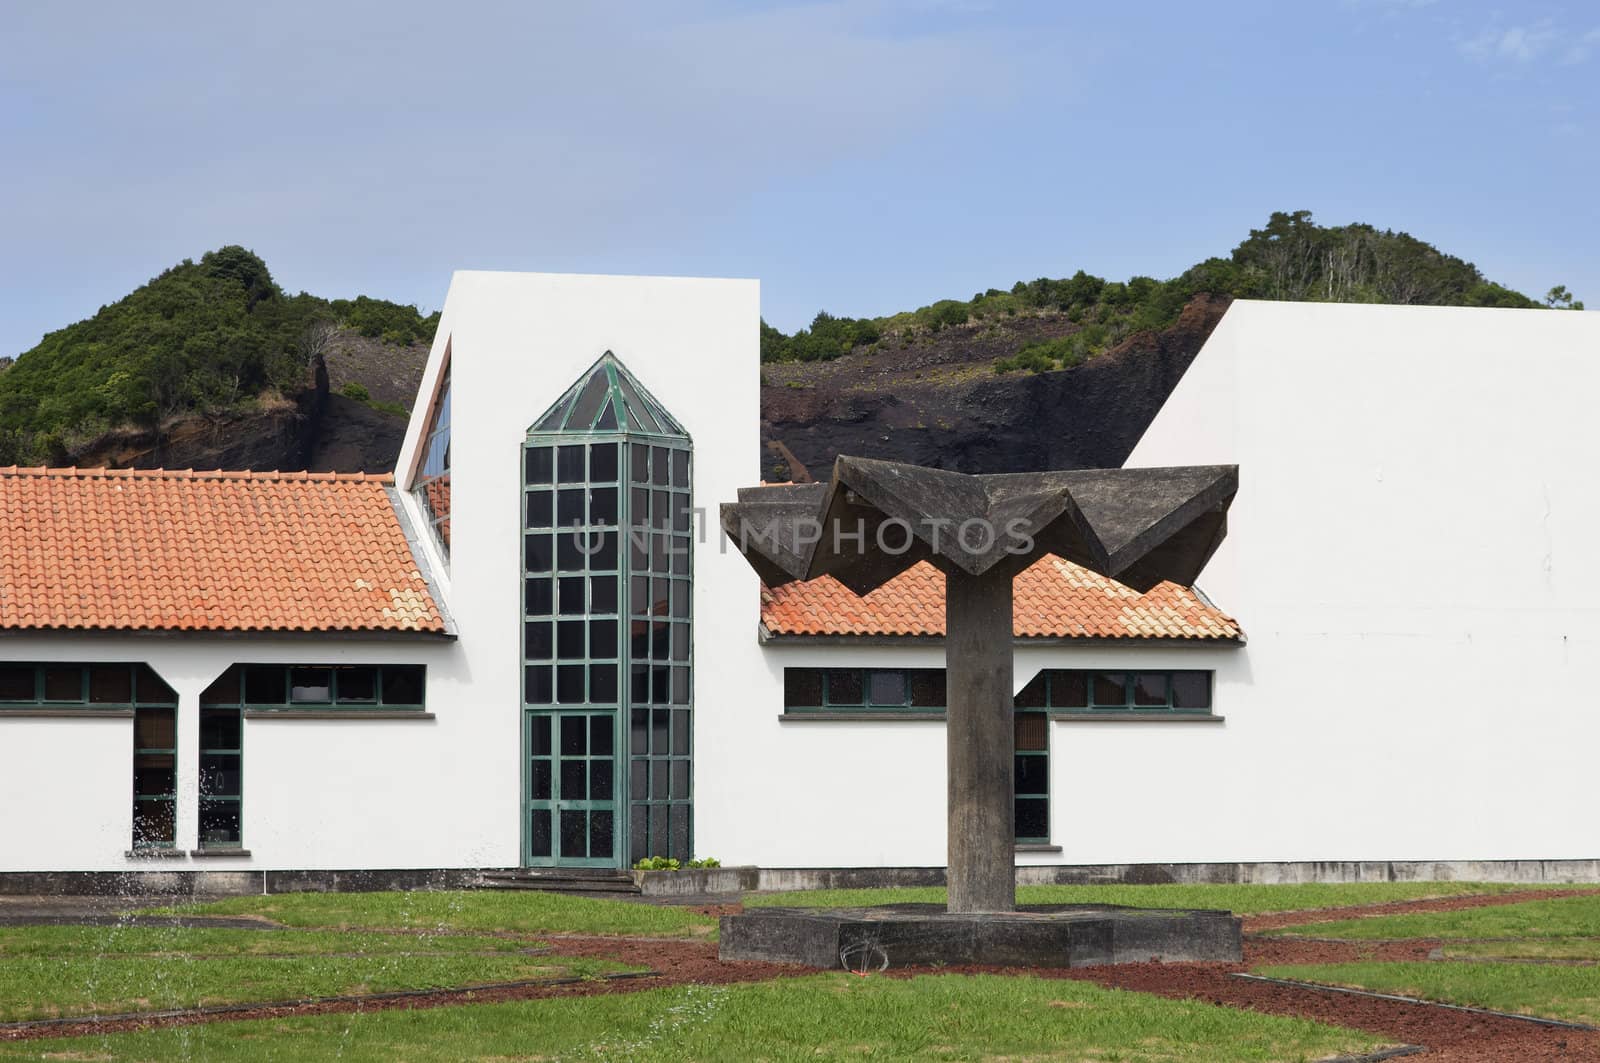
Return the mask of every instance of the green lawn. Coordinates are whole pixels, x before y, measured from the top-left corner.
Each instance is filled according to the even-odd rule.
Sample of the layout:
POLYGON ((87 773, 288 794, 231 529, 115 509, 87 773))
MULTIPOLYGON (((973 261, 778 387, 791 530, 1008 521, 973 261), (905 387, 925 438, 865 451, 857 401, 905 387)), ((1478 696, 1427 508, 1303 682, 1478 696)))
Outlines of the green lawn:
POLYGON ((1436 962, 1370 963, 1262 967, 1256 972, 1267 976, 1353 987, 1444 1002, 1593 1024, 1600 1021, 1600 968, 1504 963, 1436 962))
POLYGON ((588 975, 623 969, 619 965, 595 960, 546 957, 530 953, 530 943, 490 938, 410 934, 311 933, 300 931, 103 927, 29 927, 0 929, 0 1020, 10 1021, 431 988, 588 975))
POLYGON ((1406 914, 1305 924, 1280 930, 1272 933, 1368 940, 1383 939, 1434 938, 1455 939, 1587 937, 1600 936, 1600 894, 1499 905, 1453 911, 1406 914))
POLYGON ((0 928, 0 962, 21 958, 44 957, 65 960, 88 960, 110 957, 188 956, 194 957, 284 956, 343 954, 385 955, 525 953, 540 943, 523 939, 415 932, 405 933, 378 933, 110 926, 35 926, 0 928))
POLYGON ((1588 961, 1600 961, 1600 938, 1575 938, 1532 939, 1480 942, 1461 942, 1443 945, 1441 951, 1444 957, 1454 959, 1492 958, 1509 959, 1588 961))
POLYGON ((681 908, 529 891, 480 890, 349 893, 296 893, 232 897, 208 903, 187 904, 151 910, 160 914, 257 915, 288 926, 340 928, 389 928, 633 936, 706 937, 714 932, 717 921, 681 908))
MULTIPOLYGON (((1073 886, 1023 886, 1018 889, 1018 903, 1035 904, 1101 903, 1148 907, 1201 908, 1227 909, 1242 915, 1371 904, 1429 898, 1512 892, 1529 888, 1523 885, 1452 882, 1380 882, 1376 883, 1322 883, 1279 885, 1223 885, 1203 884, 1073 886)), ((852 906, 894 903, 946 903, 944 888, 924 888, 871 890, 821 890, 747 895, 745 906, 852 906)))
POLYGON ((243 1022, 25 1044, 0 1044, 0 1059, 50 1058, 163 1061, 178 1058, 230 1061, 339 1059, 348 1063, 443 1063, 466 1059, 663 1060, 953 1060, 1052 1058, 1143 1063, 1236 1063, 1240 1061, 1301 1061, 1370 1051, 1383 1042, 1373 1036, 1292 1019, 1101 988, 1086 982, 1029 978, 926 976, 908 980, 828 974, 766 983, 719 987, 691 986, 623 994, 499 1004, 243 1022))

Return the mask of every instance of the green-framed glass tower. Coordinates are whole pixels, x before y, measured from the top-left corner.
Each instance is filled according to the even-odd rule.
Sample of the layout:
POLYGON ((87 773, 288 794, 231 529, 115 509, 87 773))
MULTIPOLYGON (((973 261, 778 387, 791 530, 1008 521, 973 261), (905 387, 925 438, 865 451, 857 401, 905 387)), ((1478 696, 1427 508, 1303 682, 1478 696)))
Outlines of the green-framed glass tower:
POLYGON ((693 449, 689 434, 608 350, 529 429, 523 445, 523 619, 523 859, 527 866, 623 867, 649 855, 688 859, 692 853, 693 449))

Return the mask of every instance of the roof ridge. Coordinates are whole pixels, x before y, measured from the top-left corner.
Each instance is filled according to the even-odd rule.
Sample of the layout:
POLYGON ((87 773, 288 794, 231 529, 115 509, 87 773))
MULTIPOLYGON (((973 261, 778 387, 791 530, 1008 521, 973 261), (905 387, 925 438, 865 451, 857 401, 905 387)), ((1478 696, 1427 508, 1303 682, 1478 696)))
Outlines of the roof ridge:
POLYGON ((257 480, 393 484, 393 473, 282 471, 173 469, 159 468, 147 469, 96 467, 90 468, 10 465, 0 467, 0 476, 73 478, 80 479, 155 479, 244 481, 257 480))

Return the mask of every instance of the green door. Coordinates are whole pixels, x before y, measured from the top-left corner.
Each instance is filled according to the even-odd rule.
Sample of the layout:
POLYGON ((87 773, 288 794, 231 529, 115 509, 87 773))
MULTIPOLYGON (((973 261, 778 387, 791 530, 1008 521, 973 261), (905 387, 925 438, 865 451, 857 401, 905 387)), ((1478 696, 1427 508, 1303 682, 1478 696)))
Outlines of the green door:
POLYGON ((525 711, 526 743, 530 759, 527 777, 526 832, 527 863, 532 866, 618 867, 615 778, 615 732, 617 713, 613 711, 525 711))

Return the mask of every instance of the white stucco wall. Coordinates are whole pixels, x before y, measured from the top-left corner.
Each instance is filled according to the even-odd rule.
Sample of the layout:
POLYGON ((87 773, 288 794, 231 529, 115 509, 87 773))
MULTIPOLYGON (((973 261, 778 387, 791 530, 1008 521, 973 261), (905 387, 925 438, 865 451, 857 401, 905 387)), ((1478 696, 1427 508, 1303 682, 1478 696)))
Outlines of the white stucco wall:
POLYGON ((1593 858, 1598 844, 1584 826, 1600 808, 1592 782, 1593 751, 1600 732, 1590 674, 1600 639, 1600 569, 1591 544, 1600 519, 1592 397, 1600 380, 1600 313, 1242 302, 1233 305, 1130 459, 1129 466, 1237 462, 1242 472, 1227 539, 1199 582, 1212 597, 1241 620, 1250 640, 1231 681, 1218 685, 1225 726, 1179 748, 1135 733, 1087 736, 1079 779, 1090 791, 1117 795, 1115 817, 1090 816, 1078 827, 1083 858, 1096 861, 1593 858), (1131 785, 1125 753, 1136 753, 1143 784, 1131 785))
POLYGON ((7 635, 3 658, 10 661, 145 662, 178 692, 178 850, 196 849, 199 764, 199 694, 233 663, 357 664, 420 663, 427 667, 429 711, 437 709, 436 719, 380 720, 246 718, 243 724, 243 842, 250 856, 131 860, 133 719, 44 718, 0 715, 5 770, 0 773, 0 806, 9 811, 0 849, 0 871, 59 871, 403 868, 463 866, 463 854, 481 854, 480 863, 504 862, 506 839, 481 817, 462 814, 497 800, 492 780, 459 768, 459 752, 496 740, 481 715, 460 711, 468 679, 459 647, 443 640, 415 641, 263 637, 47 637, 7 635), (441 803, 440 790, 456 795, 441 803))
MULTIPOLYGON (((784 667, 943 668, 945 652, 940 644, 832 645, 776 640, 764 648, 768 675, 763 688, 729 719, 740 737, 724 747, 747 754, 701 770, 702 783, 713 775, 748 789, 743 800, 731 789, 726 800, 702 801, 698 814, 715 822, 716 831, 701 848, 765 867, 943 867, 946 857, 945 729, 942 721, 886 719, 882 722, 783 719, 782 675, 784 667)), ((1051 842, 1063 851, 1018 853, 1018 865, 1100 862, 1079 821, 1099 815, 1126 830, 1146 829, 1148 819, 1170 817, 1173 804, 1130 805, 1126 781, 1108 789, 1100 780, 1102 762, 1130 761, 1154 749, 1159 757, 1217 756, 1225 724, 1073 722, 1050 723, 1051 842), (1085 757, 1093 763, 1095 782, 1083 771, 1085 757)), ((1042 669, 1215 669, 1217 699, 1225 698, 1245 664, 1241 650, 1231 645, 1078 645, 1054 643, 1018 646, 1013 675, 1018 691, 1042 669)), ((1180 806, 1194 795, 1178 795, 1180 806)))

